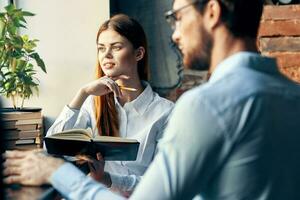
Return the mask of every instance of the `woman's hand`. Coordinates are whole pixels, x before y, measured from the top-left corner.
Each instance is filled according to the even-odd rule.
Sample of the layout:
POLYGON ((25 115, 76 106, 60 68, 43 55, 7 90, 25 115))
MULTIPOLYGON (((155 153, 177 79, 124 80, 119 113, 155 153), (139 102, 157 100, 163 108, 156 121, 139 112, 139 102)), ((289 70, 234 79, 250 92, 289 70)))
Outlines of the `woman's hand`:
POLYGON ((92 162, 88 162, 88 164, 90 171, 90 176, 95 179, 95 180, 100 181, 104 178, 104 175, 105 171, 104 173, 105 162, 101 154, 102 153, 98 153, 96 154, 97 160, 96 159, 92 159, 92 162))
POLYGON ((105 76, 98 79, 84 86, 83 89, 86 94, 89 95, 101 96, 107 94, 111 92, 113 92, 116 97, 118 97, 122 94, 120 89, 118 85, 115 81, 115 80, 122 79, 127 79, 130 77, 123 75, 119 75, 121 76, 113 77, 109 77, 105 76))
POLYGON ((80 109, 82 105, 88 96, 91 95, 100 96, 113 92, 116 97, 118 97, 122 94, 119 87, 115 81, 121 79, 129 79, 129 77, 125 75, 121 75, 119 76, 113 77, 109 77, 105 76, 98 79, 94 81, 89 83, 81 88, 77 93, 68 106, 71 108, 76 109, 80 109))
POLYGON ((78 163, 82 164, 86 162, 88 164, 90 171, 89 175, 94 179, 104 184, 109 187, 111 186, 111 181, 109 173, 104 172, 105 162, 100 152, 96 154, 97 159, 87 156, 78 156, 76 157, 80 159, 78 163))

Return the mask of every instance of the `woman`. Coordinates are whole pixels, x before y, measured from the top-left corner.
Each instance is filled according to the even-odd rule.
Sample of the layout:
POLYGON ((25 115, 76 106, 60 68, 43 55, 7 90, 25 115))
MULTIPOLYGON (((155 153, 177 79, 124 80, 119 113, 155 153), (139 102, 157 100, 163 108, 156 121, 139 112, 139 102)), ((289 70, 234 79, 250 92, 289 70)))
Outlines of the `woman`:
MULTIPOLYGON (((63 111, 48 131, 47 135, 69 129, 78 128, 91 128, 94 134, 123 137, 137 139, 140 143, 138 154, 136 161, 121 162, 117 161, 106 161, 104 174, 102 170, 104 166, 102 162, 91 161, 96 170, 92 171, 92 176, 97 178, 108 186, 120 191, 131 192, 139 181, 141 177, 153 159, 158 141, 161 137, 169 115, 173 107, 173 103, 161 97, 153 91, 147 81, 149 77, 149 69, 147 63, 148 57, 146 37, 144 31, 139 23, 125 15, 119 14, 104 23, 100 28, 97 35, 98 63, 96 70, 97 79, 89 84, 83 86, 77 93, 69 105, 64 107, 63 111)), ((97 157, 101 161, 101 154, 97 157)))

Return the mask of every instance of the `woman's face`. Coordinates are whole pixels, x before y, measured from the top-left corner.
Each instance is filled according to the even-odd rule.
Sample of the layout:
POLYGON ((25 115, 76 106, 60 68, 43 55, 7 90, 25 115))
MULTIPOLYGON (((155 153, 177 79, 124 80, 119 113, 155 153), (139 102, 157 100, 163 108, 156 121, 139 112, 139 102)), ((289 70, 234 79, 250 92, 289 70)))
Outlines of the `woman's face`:
POLYGON ((137 73, 137 62, 135 54, 136 54, 134 49, 132 45, 126 38, 122 36, 117 32, 111 29, 107 29, 100 34, 98 40, 97 49, 98 47, 98 58, 101 68, 105 75, 113 77, 115 76, 124 75, 131 76, 137 73))

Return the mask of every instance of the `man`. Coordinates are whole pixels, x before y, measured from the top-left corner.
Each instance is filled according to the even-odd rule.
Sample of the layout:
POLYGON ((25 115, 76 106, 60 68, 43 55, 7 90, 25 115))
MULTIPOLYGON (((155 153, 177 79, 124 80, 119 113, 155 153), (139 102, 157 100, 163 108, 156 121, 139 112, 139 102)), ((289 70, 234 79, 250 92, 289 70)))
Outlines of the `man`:
MULTIPOLYGON (((182 53, 185 66, 196 69, 209 69, 211 76, 207 84, 198 87, 184 94, 177 103, 163 139, 159 145, 159 152, 130 199, 192 199, 196 194, 201 194, 204 199, 290 199, 300 199, 300 192, 298 188, 300 184, 300 130, 298 121, 300 110, 300 86, 289 81, 280 74, 273 59, 263 57, 256 53, 256 37, 263 5, 261 0, 202 0, 197 1, 185 0, 174 0, 173 10, 167 13, 169 21, 175 30, 172 37, 179 47, 182 53)), ((64 195, 72 199, 123 199, 111 193, 104 187, 87 177, 70 164, 38 153, 8 152, 5 173, 10 176, 5 179, 7 183, 18 182, 30 184, 50 183, 64 195)))

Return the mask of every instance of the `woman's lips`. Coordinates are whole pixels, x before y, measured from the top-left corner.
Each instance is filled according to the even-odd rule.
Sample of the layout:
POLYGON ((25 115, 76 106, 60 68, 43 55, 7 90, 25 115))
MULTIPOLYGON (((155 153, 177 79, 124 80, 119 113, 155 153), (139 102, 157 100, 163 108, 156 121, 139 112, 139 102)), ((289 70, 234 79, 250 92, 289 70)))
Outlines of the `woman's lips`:
POLYGON ((115 64, 113 63, 104 63, 102 67, 106 69, 110 69, 114 67, 115 64))

